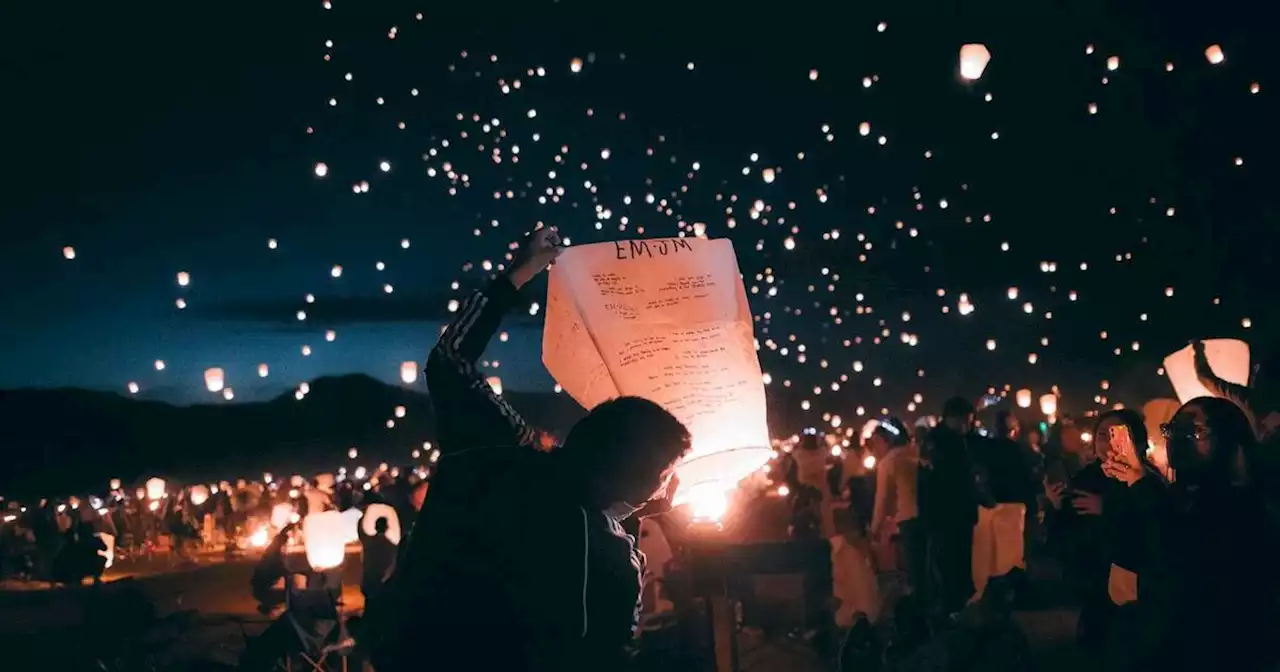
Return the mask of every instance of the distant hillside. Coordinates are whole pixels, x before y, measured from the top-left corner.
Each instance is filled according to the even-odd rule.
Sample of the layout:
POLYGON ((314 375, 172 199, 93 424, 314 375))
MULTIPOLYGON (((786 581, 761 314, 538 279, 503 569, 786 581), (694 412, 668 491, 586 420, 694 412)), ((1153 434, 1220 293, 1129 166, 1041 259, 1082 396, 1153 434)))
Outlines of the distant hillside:
MULTIPOLYGON (((230 478, 270 471, 307 473, 344 465, 409 464, 412 450, 433 439, 435 426, 429 396, 403 387, 388 385, 362 374, 314 380, 308 395, 299 402, 291 392, 267 401, 180 407, 108 393, 74 389, 0 391, 0 456, 5 466, 0 472, 0 494, 7 497, 103 490, 109 478, 120 478, 126 483, 157 474, 180 479, 230 478), (348 448, 357 447, 361 453, 354 462, 347 459, 348 448), (405 418, 394 418, 396 406, 405 406, 405 418)), ((567 395, 506 392, 505 397, 535 425, 555 431, 568 428, 584 411, 567 395)))

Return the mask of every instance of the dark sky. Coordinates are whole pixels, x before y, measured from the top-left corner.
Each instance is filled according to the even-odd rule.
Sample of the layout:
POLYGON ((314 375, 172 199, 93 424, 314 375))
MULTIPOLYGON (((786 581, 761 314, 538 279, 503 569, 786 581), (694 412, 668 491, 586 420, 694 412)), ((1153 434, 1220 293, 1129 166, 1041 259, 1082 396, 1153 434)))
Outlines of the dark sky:
MULTIPOLYGON (((697 222, 734 241, 756 314, 764 369, 799 392, 823 387, 814 410, 905 406, 914 395, 978 394, 986 385, 1062 386, 1067 406, 1090 408, 1103 380, 1113 381, 1112 402, 1168 393, 1156 372, 1161 357, 1195 336, 1245 337, 1267 361, 1276 341, 1275 315, 1277 65, 1247 7, 1081 2, 1009 10, 1008 3, 863 3, 836 11, 831 3, 702 3, 496 2, 464 9, 372 1, 176 3, 52 3, 24 0, 0 17, 0 90, 5 91, 0 205, 0 387, 76 386, 115 390, 178 402, 213 401, 200 379, 205 367, 223 366, 241 401, 275 394, 322 374, 360 372, 395 381, 400 361, 424 358, 452 299, 483 282, 482 260, 500 261, 508 243, 539 220, 558 225, 576 242, 675 234, 697 222), (957 51, 966 42, 985 42, 994 57, 981 81, 957 79, 957 51), (1214 67, 1203 53, 1218 43, 1228 58, 1214 67), (756 198, 771 207, 759 221, 748 216, 756 198), (970 316, 956 311, 961 292, 977 306, 970 316), (547 188, 564 190, 558 201, 537 202, 547 188)), ((550 389, 538 359, 539 323, 525 316, 488 355, 510 388, 550 389)))

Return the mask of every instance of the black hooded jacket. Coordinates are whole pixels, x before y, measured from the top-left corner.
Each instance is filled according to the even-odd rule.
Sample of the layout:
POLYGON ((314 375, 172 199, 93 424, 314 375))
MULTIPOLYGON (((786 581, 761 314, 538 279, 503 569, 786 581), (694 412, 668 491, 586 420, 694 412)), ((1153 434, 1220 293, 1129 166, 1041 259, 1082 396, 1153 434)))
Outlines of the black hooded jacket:
POLYGON ((504 275, 465 304, 440 338, 427 363, 426 376, 435 412, 441 457, 400 566, 389 581, 369 621, 366 637, 379 672, 426 669, 488 669, 513 672, 581 669, 624 670, 637 622, 643 558, 615 519, 587 503, 582 484, 569 481, 557 466, 556 455, 534 449, 535 432, 488 384, 475 365, 506 312, 520 296, 504 275))

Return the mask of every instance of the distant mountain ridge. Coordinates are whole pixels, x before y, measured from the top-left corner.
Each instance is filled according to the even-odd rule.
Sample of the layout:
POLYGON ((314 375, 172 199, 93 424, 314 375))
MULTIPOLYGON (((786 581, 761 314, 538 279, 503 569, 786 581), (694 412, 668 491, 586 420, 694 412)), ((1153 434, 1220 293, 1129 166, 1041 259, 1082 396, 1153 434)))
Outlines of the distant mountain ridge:
MULTIPOLYGON (((412 463, 412 451, 435 438, 435 424, 429 396, 406 387, 386 384, 364 374, 316 378, 302 401, 290 391, 265 401, 176 406, 163 402, 75 388, 0 390, 0 455, 6 467, 0 470, 0 495, 8 498, 104 491, 110 478, 119 478, 127 484, 155 475, 197 481, 259 475, 263 471, 309 474, 342 466, 371 468, 382 462, 400 466, 412 463), (360 450, 356 460, 346 458, 350 447, 360 450), (405 418, 394 417, 398 406, 405 408, 405 418)), ((534 426, 563 431, 585 413, 568 395, 509 391, 504 395, 534 426)))

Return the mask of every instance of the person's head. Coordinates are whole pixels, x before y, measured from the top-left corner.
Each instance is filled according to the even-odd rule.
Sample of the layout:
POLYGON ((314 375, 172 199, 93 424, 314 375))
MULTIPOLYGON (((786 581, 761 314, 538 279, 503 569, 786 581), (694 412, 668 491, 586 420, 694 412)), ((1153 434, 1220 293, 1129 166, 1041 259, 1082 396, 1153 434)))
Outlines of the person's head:
POLYGON ((893 417, 887 417, 879 420, 866 443, 866 448, 878 459, 894 447, 905 445, 910 442, 911 436, 901 421, 893 417))
POLYGON ((562 464, 569 477, 580 482, 592 504, 605 508, 621 501, 636 506, 648 500, 670 480, 674 465, 691 447, 689 430, 676 418, 656 403, 639 397, 618 397, 598 405, 571 429, 562 447, 550 453, 562 464))
POLYGON ((1177 482, 1189 485, 1220 485, 1243 481, 1247 476, 1247 459, 1251 458, 1257 444, 1257 439, 1246 415, 1232 401, 1214 397, 1201 397, 1185 403, 1175 414, 1170 423, 1163 426, 1162 431, 1167 441, 1169 464, 1174 470, 1177 482))
POLYGON ((1020 425, 1016 416, 1011 411, 1007 410, 1000 410, 996 415, 994 423, 994 433, 996 438, 1004 438, 1016 440, 1020 434, 1020 425))
POLYGON ((385 536, 389 527, 389 522, 386 516, 378 518, 375 522, 375 532, 377 536, 385 536))
POLYGON ((1044 439, 1038 428, 1033 427, 1027 430, 1024 436, 1027 444, 1033 447, 1038 448, 1043 445, 1044 439))
POLYGON ((1100 415, 1094 428, 1092 444, 1085 443, 1081 454, 1086 457, 1090 451, 1089 446, 1093 446, 1092 450, 1093 456, 1097 459, 1105 459, 1112 447, 1110 435, 1112 427, 1120 426, 1127 427, 1137 456, 1142 463, 1147 463, 1146 454, 1148 443, 1148 437, 1143 416, 1138 411, 1130 409, 1119 409, 1105 412, 1100 415))
POLYGON ((964 434, 968 433, 973 426, 975 413, 974 405, 963 397, 952 397, 945 402, 942 414, 942 423, 949 428, 957 432, 964 434))

